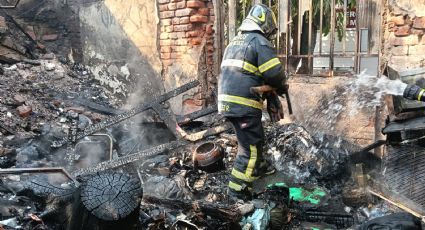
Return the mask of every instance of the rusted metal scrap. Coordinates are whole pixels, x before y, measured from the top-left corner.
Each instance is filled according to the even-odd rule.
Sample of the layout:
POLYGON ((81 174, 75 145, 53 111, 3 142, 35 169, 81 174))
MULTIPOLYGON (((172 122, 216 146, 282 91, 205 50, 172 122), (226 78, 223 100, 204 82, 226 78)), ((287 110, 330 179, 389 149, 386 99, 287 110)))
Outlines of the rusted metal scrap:
POLYGON ((112 160, 103 162, 85 169, 80 169, 73 172, 72 173, 73 176, 85 175, 116 168, 141 160, 146 157, 151 156, 162 153, 162 152, 180 147, 186 145, 187 143, 180 141, 175 141, 168 143, 157 146, 132 154, 112 160))
MULTIPOLYGON (((199 85, 199 81, 193 81, 158 97, 149 102, 143 104, 139 106, 124 113, 114 116, 112 116, 99 123, 88 126, 84 131, 77 134, 76 139, 78 140, 111 126, 128 119, 140 113, 152 108, 165 101, 182 93, 199 85)), ((69 142, 69 138, 63 138, 62 140, 52 142, 52 147, 60 147, 69 142)))

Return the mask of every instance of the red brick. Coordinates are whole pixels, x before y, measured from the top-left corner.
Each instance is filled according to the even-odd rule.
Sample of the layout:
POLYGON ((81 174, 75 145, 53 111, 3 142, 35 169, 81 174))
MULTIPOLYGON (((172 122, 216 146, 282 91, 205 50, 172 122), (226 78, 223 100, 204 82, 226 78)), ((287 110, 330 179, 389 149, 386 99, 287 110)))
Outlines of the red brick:
POLYGON ((170 19, 162 19, 161 21, 161 25, 165 26, 172 25, 172 20, 170 19))
POLYGON ((161 59, 166 59, 164 60, 169 59, 171 58, 171 53, 161 53, 161 59))
POLYGON ((205 7, 205 3, 201 1, 197 0, 190 0, 188 1, 187 2, 187 7, 190 8, 201 8, 205 7))
POLYGON ((196 31, 190 31, 186 33, 186 36, 189 37, 198 37, 200 35, 199 31, 195 30, 196 31))
POLYGON ((176 3, 169 3, 168 6, 168 10, 176 10, 177 8, 176 3))
POLYGON ((174 17, 174 11, 163 11, 165 12, 160 12, 160 18, 162 19, 166 18, 170 18, 174 17))
POLYGON ((171 24, 170 26, 166 26, 165 28, 165 32, 169 32, 167 33, 173 32, 173 28, 174 28, 171 24))
POLYGON ((170 38, 173 39, 178 39, 185 38, 186 36, 186 32, 174 32, 170 34, 170 38))
POLYGON ((190 17, 190 22, 196 23, 199 22, 205 23, 208 22, 208 18, 207 16, 199 15, 194 15, 190 17))
POLYGON ((160 12, 167 11, 168 10, 168 6, 166 5, 159 5, 159 7, 158 8, 160 12))
POLYGON ((213 34, 214 30, 213 29, 213 25, 207 25, 205 30, 208 35, 209 33, 209 35, 213 34))
POLYGON ((188 39, 180 39, 175 41, 175 45, 180 46, 184 46, 188 44, 188 39))
POLYGON ((168 3, 171 1, 169 0, 158 0, 159 5, 160 4, 168 3))
POLYGON ((390 45, 395 46, 412 45, 417 45, 419 42, 418 36, 416 35, 409 35, 411 36, 401 37, 390 36, 389 40, 390 44, 390 45))
POLYGON ((180 24, 180 18, 176 17, 172 19, 172 23, 173 25, 177 25, 180 24))
POLYGON ((414 28, 421 29, 425 29, 425 17, 418 17, 416 18, 415 19, 413 25, 414 28))
POLYGON ((164 32, 160 34, 160 38, 161 40, 165 40, 169 38, 169 33, 165 32, 164 32))
POLYGON ((410 33, 410 26, 408 25, 403 25, 405 26, 400 26, 396 27, 394 32, 395 36, 408 36, 410 33))
POLYGON ((42 38, 43 41, 54 41, 58 39, 58 34, 46 34, 48 35, 43 35, 42 38))
POLYGON ((162 46, 160 49, 161 53, 170 53, 172 50, 171 46, 162 46))
POLYGON ((193 45, 200 45, 202 43, 202 39, 200 38, 193 38, 190 40, 190 44, 193 45))
POLYGON ((214 9, 210 9, 210 16, 214 16, 215 14, 215 13, 214 9))
POLYGON ((188 24, 184 25, 176 25, 173 27, 173 31, 180 32, 184 31, 188 31, 192 29, 192 25, 191 24, 188 24))
POLYGON ((186 8, 186 1, 182 1, 177 3, 176 4, 177 9, 181 9, 186 8))
POLYGON ((208 8, 213 9, 214 7, 213 3, 212 2, 208 2, 207 5, 208 8))
POLYGON ((177 52, 186 52, 187 50, 187 46, 176 46, 172 48, 174 49, 173 50, 177 52))
POLYGON ((214 22, 215 20, 215 16, 210 16, 210 21, 214 22))
POLYGON ((395 25, 400 26, 405 24, 404 16, 395 16, 391 17, 389 21, 394 23, 395 25))
POLYGON ((160 40, 160 46, 170 46, 174 45, 174 41, 172 40, 160 40))
POLYGON ((23 118, 30 116, 30 115, 32 111, 32 107, 30 106, 23 105, 18 107, 17 106, 17 111, 19 116, 23 118))
POLYGON ((180 9, 175 11, 175 16, 178 17, 190 16, 194 14, 195 14, 196 10, 187 8, 185 9, 180 9))
POLYGON ((210 9, 206 8, 202 8, 198 9, 198 14, 206 16, 208 16, 210 12, 210 9))
POLYGON ((190 22, 190 18, 188 17, 184 17, 180 18, 180 19, 179 23, 182 24, 188 24, 190 22))

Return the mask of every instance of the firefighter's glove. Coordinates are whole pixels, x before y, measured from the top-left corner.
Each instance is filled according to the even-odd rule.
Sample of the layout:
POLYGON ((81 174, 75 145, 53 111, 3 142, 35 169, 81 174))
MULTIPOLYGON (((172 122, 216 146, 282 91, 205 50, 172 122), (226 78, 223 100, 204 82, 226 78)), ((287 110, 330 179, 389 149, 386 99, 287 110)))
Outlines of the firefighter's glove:
POLYGON ((285 95, 287 94, 289 89, 289 85, 288 84, 285 84, 275 92, 280 96, 285 95))
POLYGON ((276 92, 270 92, 265 95, 266 96, 267 104, 267 110, 269 115, 272 122, 278 122, 279 120, 284 118, 284 115, 282 105, 276 92))

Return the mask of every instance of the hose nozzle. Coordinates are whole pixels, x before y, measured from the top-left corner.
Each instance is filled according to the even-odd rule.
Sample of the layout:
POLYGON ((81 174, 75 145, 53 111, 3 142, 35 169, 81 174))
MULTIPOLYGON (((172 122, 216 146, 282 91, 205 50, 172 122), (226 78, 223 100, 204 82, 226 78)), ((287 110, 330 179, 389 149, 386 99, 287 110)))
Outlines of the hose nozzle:
POLYGON ((404 91, 403 96, 403 97, 407 99, 420 101, 425 102, 425 89, 422 88, 416 85, 408 85, 404 91))

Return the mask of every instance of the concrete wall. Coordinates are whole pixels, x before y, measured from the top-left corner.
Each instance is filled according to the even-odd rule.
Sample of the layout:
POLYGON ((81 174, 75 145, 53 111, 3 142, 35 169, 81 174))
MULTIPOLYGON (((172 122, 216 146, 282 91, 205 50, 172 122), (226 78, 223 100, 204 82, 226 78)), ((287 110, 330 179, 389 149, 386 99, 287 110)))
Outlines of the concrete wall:
POLYGON ((162 93, 162 84, 160 78, 162 67, 159 59, 159 55, 157 43, 157 29, 158 21, 155 2, 151 0, 106 0, 88 4, 78 4, 74 8, 78 6, 81 33, 81 37, 84 62, 91 66, 93 73, 100 82, 115 93, 127 97, 129 92, 137 91, 140 101, 145 97, 150 97, 162 93))

